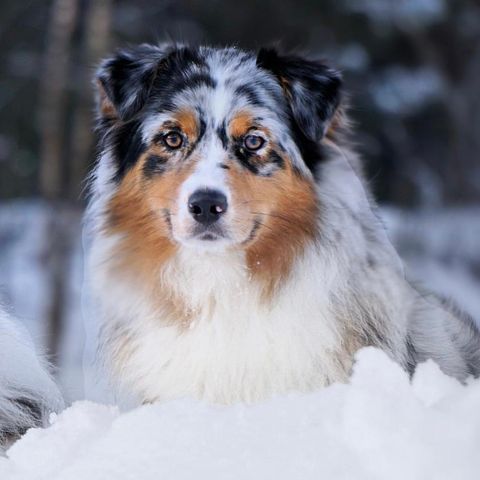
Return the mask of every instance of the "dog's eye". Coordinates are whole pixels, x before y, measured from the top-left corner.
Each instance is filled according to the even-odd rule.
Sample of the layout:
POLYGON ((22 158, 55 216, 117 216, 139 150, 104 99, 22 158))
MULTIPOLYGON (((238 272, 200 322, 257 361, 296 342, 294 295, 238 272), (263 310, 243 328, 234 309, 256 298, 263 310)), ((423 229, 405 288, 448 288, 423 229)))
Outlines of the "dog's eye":
POLYGON ((177 149, 181 147, 183 143, 183 138, 181 134, 177 132, 171 131, 173 132, 168 132, 165 136, 164 134, 163 140, 166 146, 172 149, 177 149))
POLYGON ((265 140, 261 137, 260 136, 251 134, 252 135, 247 135, 244 139, 244 144, 246 148, 247 149, 251 151, 256 151, 260 149, 265 143, 265 140))

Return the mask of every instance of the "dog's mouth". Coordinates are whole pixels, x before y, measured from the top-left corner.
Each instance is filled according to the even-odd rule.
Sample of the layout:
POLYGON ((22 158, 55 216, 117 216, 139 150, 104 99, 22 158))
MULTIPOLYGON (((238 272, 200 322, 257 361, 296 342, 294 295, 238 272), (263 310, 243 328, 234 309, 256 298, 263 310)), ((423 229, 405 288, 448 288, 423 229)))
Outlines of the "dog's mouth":
POLYGON ((224 240, 228 238, 228 236, 223 228, 215 224, 216 225, 203 226, 199 225, 194 227, 192 234, 192 238, 197 240, 209 242, 213 242, 219 240, 224 240))
POLYGON ((223 236, 219 236, 216 234, 207 232, 195 238, 199 239, 197 240, 207 241, 212 242, 210 241, 215 241, 221 238, 225 238, 223 236))
POLYGON ((175 228, 171 213, 167 210, 162 211, 170 236, 173 241, 187 246, 211 249, 223 249, 229 246, 232 247, 236 245, 241 248, 245 248, 255 242, 263 225, 260 215, 250 220, 249 225, 245 225, 243 232, 239 232, 231 231, 228 224, 222 221, 208 224, 191 224, 183 230, 183 235, 175 228))

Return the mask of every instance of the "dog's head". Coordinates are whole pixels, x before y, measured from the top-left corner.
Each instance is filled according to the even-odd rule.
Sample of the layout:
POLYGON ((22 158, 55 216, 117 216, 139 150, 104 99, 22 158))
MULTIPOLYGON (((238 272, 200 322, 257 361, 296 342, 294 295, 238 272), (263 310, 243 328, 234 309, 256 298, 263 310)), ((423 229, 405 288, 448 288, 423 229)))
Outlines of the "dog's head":
POLYGON ((247 53, 236 49, 194 48, 172 45, 157 46, 143 45, 133 49, 121 51, 101 65, 97 77, 99 93, 99 126, 103 152, 108 152, 112 168, 110 182, 114 190, 108 209, 110 227, 133 238, 137 250, 144 242, 154 249, 166 243, 172 248, 245 249, 253 260, 275 245, 278 256, 286 255, 290 245, 299 245, 315 235, 317 210, 313 171, 321 157, 321 141, 329 127, 339 103, 340 78, 338 73, 318 62, 295 56, 282 56, 273 50, 262 50, 258 53, 247 53))

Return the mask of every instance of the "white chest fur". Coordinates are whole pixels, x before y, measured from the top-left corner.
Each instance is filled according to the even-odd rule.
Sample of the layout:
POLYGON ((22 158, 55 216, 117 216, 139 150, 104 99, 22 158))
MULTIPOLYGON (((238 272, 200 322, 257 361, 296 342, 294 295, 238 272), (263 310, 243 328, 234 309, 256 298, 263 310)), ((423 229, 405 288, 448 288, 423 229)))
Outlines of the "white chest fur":
POLYGON ((249 276, 241 256, 211 254, 207 252, 183 252, 162 271, 174 293, 186 301, 191 312, 191 321, 187 327, 165 322, 160 308, 152 308, 151 302, 126 282, 110 278, 106 269, 103 276, 97 267, 97 290, 102 292, 102 307, 106 330, 106 352, 110 357, 123 386, 137 394, 142 401, 162 400, 190 396, 216 402, 255 401, 275 393, 281 393, 293 390, 311 390, 324 385, 332 379, 341 379, 346 377, 346 367, 334 354, 338 349, 341 333, 329 304, 329 292, 336 274, 321 261, 312 246, 310 251, 298 261, 291 277, 271 304, 261 302, 257 284, 249 276))

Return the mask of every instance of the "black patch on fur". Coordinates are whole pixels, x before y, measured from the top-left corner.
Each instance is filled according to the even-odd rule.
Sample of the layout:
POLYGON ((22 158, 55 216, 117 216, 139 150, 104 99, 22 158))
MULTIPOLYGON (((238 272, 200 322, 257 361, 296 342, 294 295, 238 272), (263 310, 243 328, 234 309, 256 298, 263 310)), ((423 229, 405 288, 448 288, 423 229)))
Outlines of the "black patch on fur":
POLYGON ((246 97, 250 105, 255 106, 260 106, 260 107, 264 106, 264 102, 263 102, 258 94, 258 92, 254 85, 245 84, 236 88, 234 92, 235 96, 242 96, 246 97))
POLYGON ((140 130, 140 122, 135 121, 122 124, 112 130, 110 137, 109 144, 112 150, 115 161, 116 161, 117 169, 114 180, 120 181, 128 170, 135 165, 139 157, 146 149, 146 145, 144 144, 140 130))
POLYGON ((220 127, 217 128, 217 135, 221 141, 222 145, 225 150, 228 148, 228 142, 229 144, 228 137, 226 131, 226 129, 225 122, 223 122, 220 127))
POLYGON ((412 341, 411 337, 408 334, 405 340, 406 350, 407 355, 405 368, 411 377, 413 375, 418 362, 418 353, 412 341))
POLYGON ((243 166, 251 172, 256 175, 260 174, 258 167, 258 162, 254 161, 257 155, 252 153, 248 151, 242 147, 243 140, 239 140, 241 141, 237 141, 234 147, 234 154, 241 164, 243 166))
POLYGON ((276 153, 275 151, 271 151, 268 156, 269 163, 270 162, 276 164, 278 167, 283 169, 285 166, 283 158, 276 153))
POLYGON ((295 122, 291 118, 291 130, 293 139, 299 150, 303 160, 309 170, 315 175, 317 166, 325 160, 327 156, 321 144, 317 141, 313 141, 307 137, 305 135, 295 122))
POLYGON ((168 158, 152 154, 147 157, 143 166, 143 172, 146 178, 150 178, 155 175, 159 175, 164 173, 166 169, 167 161, 168 163, 168 158))
POLYGON ((340 74, 320 62, 292 55, 279 55, 274 49, 260 49, 257 58, 257 66, 266 70, 274 75, 283 89, 287 103, 292 135, 309 169, 314 172, 315 165, 326 157, 323 153, 319 144, 340 102, 341 79, 340 74))
POLYGON ((206 123, 204 119, 204 115, 200 112, 199 117, 199 131, 198 136, 196 141, 197 145, 200 140, 201 142, 201 140, 205 134, 206 130, 206 123))
POLYGON ((217 84, 215 80, 207 73, 198 72, 189 76, 182 76, 178 79, 174 80, 170 87, 173 91, 177 93, 187 89, 194 89, 202 86, 206 86, 210 88, 215 88, 217 84))

